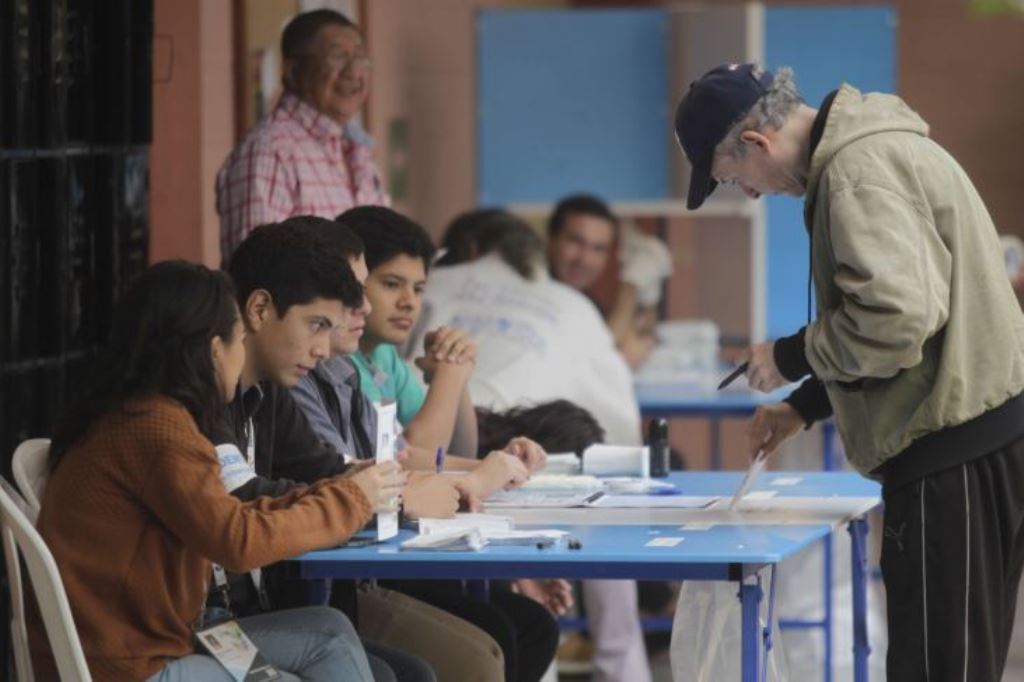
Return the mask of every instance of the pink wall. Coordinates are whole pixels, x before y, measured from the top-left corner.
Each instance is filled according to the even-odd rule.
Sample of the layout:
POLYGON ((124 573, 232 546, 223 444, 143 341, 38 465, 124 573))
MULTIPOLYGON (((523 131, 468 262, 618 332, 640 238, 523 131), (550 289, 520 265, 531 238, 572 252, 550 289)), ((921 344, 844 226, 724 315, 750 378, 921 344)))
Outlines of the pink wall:
POLYGON ((150 262, 180 257, 212 266, 219 265, 218 223, 214 207, 214 183, 216 171, 233 144, 232 14, 230 0, 155 0, 153 121, 154 137, 150 158, 150 262))
POLYGON ((433 0, 429 5, 398 0, 373 0, 366 3, 368 15, 364 21, 374 69, 368 126, 377 140, 377 157, 384 172, 388 173, 391 163, 405 164, 408 181, 408 196, 396 207, 409 213, 437 236, 454 214, 475 206, 475 13, 478 8, 516 4, 499 0, 433 0), (408 134, 408 153, 394 159, 388 133, 393 120, 405 118, 408 134))

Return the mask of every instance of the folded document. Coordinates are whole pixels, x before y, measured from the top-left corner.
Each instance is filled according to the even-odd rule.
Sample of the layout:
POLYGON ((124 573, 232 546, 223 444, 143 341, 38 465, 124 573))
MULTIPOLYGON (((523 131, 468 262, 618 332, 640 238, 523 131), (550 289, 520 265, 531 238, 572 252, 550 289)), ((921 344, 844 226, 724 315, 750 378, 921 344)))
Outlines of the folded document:
POLYGON ((402 542, 400 548, 404 550, 464 551, 476 551, 485 546, 487 542, 480 529, 469 529, 444 531, 428 534, 421 534, 402 542))
POLYGON ((513 518, 506 516, 472 513, 461 513, 450 519, 421 519, 419 525, 421 534, 402 543, 401 549, 448 551, 474 551, 488 545, 552 546, 567 534, 566 531, 551 529, 514 530, 513 518))

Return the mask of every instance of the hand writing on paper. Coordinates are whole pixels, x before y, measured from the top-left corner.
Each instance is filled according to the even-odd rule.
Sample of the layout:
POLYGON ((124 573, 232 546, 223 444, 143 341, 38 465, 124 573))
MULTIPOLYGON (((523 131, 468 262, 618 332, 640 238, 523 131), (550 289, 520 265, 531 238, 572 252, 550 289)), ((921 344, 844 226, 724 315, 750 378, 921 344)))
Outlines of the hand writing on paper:
POLYGON ((759 451, 764 449, 766 457, 772 455, 782 443, 798 433, 804 426, 804 421, 797 411, 787 403, 776 403, 758 407, 747 428, 747 448, 749 457, 752 461, 759 451))
POLYGON ((751 388, 763 392, 768 393, 789 383, 780 373, 774 359, 774 342, 766 342, 751 346, 747 353, 749 365, 746 374, 748 383, 751 388))

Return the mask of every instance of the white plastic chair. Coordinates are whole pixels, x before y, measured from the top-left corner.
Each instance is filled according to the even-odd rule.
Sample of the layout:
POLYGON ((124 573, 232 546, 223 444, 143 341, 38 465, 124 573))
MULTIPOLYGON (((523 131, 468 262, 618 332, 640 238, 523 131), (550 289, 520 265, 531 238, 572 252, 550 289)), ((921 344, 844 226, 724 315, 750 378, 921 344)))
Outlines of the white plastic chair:
POLYGON ((45 485, 49 475, 48 462, 50 439, 38 438, 24 441, 15 450, 12 460, 12 470, 15 483, 28 504, 36 512, 28 518, 34 523, 40 509, 45 485))
POLYGON ((90 682, 91 678, 75 627, 71 611, 58 569, 51 553, 29 519, 31 507, 5 478, 0 477, 0 527, 10 593, 12 638, 18 680, 22 682, 33 682, 34 678, 30 657, 25 617, 24 593, 19 555, 24 559, 60 677, 63 682, 90 682))

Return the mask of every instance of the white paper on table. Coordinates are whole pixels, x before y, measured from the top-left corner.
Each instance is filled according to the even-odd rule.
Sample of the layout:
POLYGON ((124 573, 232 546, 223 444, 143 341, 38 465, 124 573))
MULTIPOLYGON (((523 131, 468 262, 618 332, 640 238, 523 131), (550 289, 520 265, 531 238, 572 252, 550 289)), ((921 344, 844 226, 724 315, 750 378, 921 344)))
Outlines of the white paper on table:
POLYGON ((595 476, 575 474, 558 474, 540 473, 533 476, 517 489, 533 492, 549 491, 554 492, 573 492, 594 491, 604 489, 605 485, 603 481, 595 476))
POLYGON ((531 529, 527 530, 486 530, 482 533, 488 544, 497 545, 522 545, 526 546, 543 545, 551 545, 557 543, 564 537, 568 535, 568 531, 557 529, 531 529))
MULTIPOLYGON (((397 405, 393 401, 385 404, 373 402, 376 415, 377 430, 376 435, 376 463, 394 461, 398 431, 397 414, 397 405)), ((377 512, 377 540, 386 540, 398 534, 398 511, 393 512, 377 512)))
POLYGON ((601 479, 608 493, 614 495, 640 495, 663 494, 673 494, 679 492, 678 488, 671 483, 650 478, 628 477, 607 477, 601 479))
POLYGON ((580 471, 580 458, 574 453, 548 453, 545 466, 542 470, 545 474, 578 474, 580 471))
POLYGON ((584 507, 605 494, 601 491, 569 492, 531 492, 531 491, 518 490, 500 491, 493 494, 484 500, 484 509, 517 508, 563 508, 584 507))
POLYGON ((685 509, 702 509, 710 506, 720 498, 715 497, 676 495, 622 495, 606 494, 588 505, 595 508, 629 508, 650 509, 654 508, 685 509))
POLYGON ((508 531, 514 529, 514 520, 509 516, 480 513, 457 513, 454 518, 449 519, 429 518, 419 518, 419 531, 422 535, 459 530, 476 529, 483 531, 489 531, 493 530, 508 531))
POLYGON ((461 551, 476 551, 487 545, 487 540, 478 529, 465 529, 434 533, 428 535, 420 534, 401 543, 400 549, 405 550, 461 551))
POLYGON ((647 479, 650 474, 650 465, 649 448, 645 446, 622 446, 599 444, 593 444, 584 451, 582 461, 582 472, 587 475, 600 476, 639 476, 647 479))

